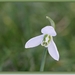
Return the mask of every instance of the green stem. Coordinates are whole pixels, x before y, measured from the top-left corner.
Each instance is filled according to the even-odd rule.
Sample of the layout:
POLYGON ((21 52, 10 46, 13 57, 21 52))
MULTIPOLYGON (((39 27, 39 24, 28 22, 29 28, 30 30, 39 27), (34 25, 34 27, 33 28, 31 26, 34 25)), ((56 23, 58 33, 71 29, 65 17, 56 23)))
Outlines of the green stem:
POLYGON ((51 23, 51 27, 52 25, 55 29, 55 23, 54 22, 50 17, 46 16, 46 17, 49 21, 51 23))
POLYGON ((43 53, 42 61, 41 62, 40 71, 44 71, 45 61, 47 52, 46 48, 43 53))

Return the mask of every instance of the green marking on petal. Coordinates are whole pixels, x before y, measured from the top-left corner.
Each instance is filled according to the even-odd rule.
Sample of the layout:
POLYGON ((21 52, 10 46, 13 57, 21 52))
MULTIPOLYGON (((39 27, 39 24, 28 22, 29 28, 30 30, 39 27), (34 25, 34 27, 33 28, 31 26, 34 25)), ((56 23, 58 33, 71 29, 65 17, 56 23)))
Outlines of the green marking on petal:
POLYGON ((47 34, 45 34, 43 38, 43 40, 41 44, 41 45, 46 47, 47 45, 48 47, 49 42, 50 44, 51 36, 47 34))

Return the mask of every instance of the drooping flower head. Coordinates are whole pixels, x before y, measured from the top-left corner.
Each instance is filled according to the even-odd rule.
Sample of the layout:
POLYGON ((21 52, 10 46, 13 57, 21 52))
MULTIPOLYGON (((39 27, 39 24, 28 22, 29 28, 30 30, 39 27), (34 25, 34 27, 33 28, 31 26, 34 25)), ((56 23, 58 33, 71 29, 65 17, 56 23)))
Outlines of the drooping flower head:
POLYGON ((53 36, 56 36, 57 35, 55 30, 54 27, 50 26, 45 26, 45 27, 41 29, 41 32, 42 34, 38 36, 32 38, 26 42, 25 47, 26 48, 30 48, 35 47, 41 44, 43 46, 49 49, 48 50, 48 51, 52 58, 53 58, 58 61, 59 59, 59 54, 56 46, 53 40, 53 36))

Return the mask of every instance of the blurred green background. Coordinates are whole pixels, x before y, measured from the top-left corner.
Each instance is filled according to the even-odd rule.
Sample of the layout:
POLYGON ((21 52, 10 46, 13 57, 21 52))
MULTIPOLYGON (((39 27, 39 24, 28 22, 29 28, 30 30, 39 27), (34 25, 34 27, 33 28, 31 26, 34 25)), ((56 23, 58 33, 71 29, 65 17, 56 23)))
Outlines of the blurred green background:
POLYGON ((54 21, 56 25, 56 31, 58 35, 55 38, 54 36, 54 40, 57 46, 60 56, 60 61, 56 61, 50 56, 48 52, 47 53, 46 61, 45 66, 45 70, 43 71, 52 72, 74 72, 75 70, 75 3, 69 2, 11 2, 0 2, 0 69, 1 73, 3 71, 22 71, 27 72, 31 71, 33 72, 38 71, 39 73, 40 68, 43 51, 45 48, 40 45, 34 48, 26 49, 24 48, 25 44, 29 39, 33 37, 41 34, 41 28, 47 25, 50 25, 49 21, 46 19, 46 15, 47 16, 51 17, 54 21))

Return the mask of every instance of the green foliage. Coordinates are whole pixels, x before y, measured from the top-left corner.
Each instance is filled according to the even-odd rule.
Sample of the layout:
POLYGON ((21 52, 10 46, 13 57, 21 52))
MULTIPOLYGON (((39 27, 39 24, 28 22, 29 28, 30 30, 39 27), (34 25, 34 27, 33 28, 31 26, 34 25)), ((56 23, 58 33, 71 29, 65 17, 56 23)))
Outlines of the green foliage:
POLYGON ((58 48, 58 49, 60 56, 60 61, 58 61, 58 62, 51 58, 47 51, 47 54, 45 66, 45 71, 54 72, 74 72, 75 70, 75 3, 61 2, 26 2, 17 2, 9 3, 11 2, 6 2, 4 3, 0 3, 0 71, 34 71, 32 72, 37 71, 39 72, 41 63, 41 61, 43 53, 44 47, 40 46, 34 48, 26 49, 24 47, 26 42, 31 38, 37 35, 40 35, 41 33, 41 28, 45 26, 50 24, 46 17, 47 16, 51 17, 54 21, 56 26, 56 28, 55 28, 58 35, 55 38, 54 36, 54 40, 58 48))

